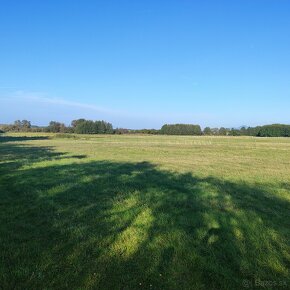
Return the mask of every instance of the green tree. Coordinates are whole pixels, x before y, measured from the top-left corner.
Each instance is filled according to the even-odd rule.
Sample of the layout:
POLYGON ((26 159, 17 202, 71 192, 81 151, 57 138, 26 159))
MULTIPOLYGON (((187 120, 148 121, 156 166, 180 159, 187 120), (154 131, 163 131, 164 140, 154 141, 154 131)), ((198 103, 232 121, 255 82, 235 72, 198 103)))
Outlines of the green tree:
POLYGON ((31 122, 27 120, 22 120, 21 123, 22 130, 26 131, 30 129, 31 127, 31 122))
POLYGON ((50 132, 54 133, 63 132, 65 131, 65 125, 62 123, 54 121, 51 121, 49 124, 48 128, 47 126, 47 131, 50 132))
POLYGON ((203 131, 204 135, 212 135, 212 132, 210 127, 205 127, 203 131))
POLYGON ((219 129, 219 135, 220 135, 224 136, 228 134, 228 132, 226 128, 222 127, 219 129))
POLYGON ((272 124, 274 125, 267 125, 260 127, 260 129, 257 135, 261 137, 290 137, 290 125, 276 124, 272 124))
POLYGON ((201 129, 199 125, 187 124, 167 124, 163 125, 160 131, 161 134, 172 135, 201 135, 202 133, 201 129))
POLYGON ((241 135, 240 130, 232 128, 229 132, 229 135, 234 136, 240 136, 241 135))
POLYGON ((77 125, 81 123, 87 121, 84 119, 76 119, 78 120, 74 120, 71 122, 71 126, 74 128, 78 126, 77 125))
POLYGON ((22 126, 22 124, 20 120, 16 120, 14 123, 13 128, 14 126, 13 130, 16 131, 20 131, 22 126))
POLYGON ((219 128, 212 128, 211 131, 212 131, 212 135, 219 135, 219 128))

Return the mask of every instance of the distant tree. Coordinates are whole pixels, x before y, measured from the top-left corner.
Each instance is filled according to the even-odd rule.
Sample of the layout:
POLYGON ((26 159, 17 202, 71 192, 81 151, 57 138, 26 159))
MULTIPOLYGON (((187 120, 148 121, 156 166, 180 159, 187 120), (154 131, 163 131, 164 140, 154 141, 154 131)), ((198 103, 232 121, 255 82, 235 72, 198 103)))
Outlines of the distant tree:
POLYGON ((1 131, 6 132, 13 131, 14 129, 14 125, 5 124, 1 124, 1 129, 0 127, 1 131))
POLYGON ((212 132, 210 127, 205 127, 203 131, 204 135, 212 135, 212 132))
POLYGON ((62 123, 54 121, 52 121, 48 124, 50 125, 47 127, 48 132, 56 133, 61 132, 65 132, 65 125, 62 123))
POLYGON ((96 128, 97 133, 102 134, 106 133, 106 125, 104 121, 97 121, 95 122, 96 128))
POLYGON ((87 121, 84 119, 76 119, 78 120, 74 120, 71 122, 71 126, 74 128, 78 126, 77 125, 81 123, 87 121))
POLYGON ((31 127, 30 131, 33 132, 47 132, 47 130, 48 132, 47 127, 35 126, 31 126, 31 127))
POLYGON ((86 120, 86 121, 78 123, 75 129, 75 132, 79 134, 92 134, 96 133, 95 126, 94 122, 89 120, 86 120))
POLYGON ((258 136, 263 137, 290 137, 290 125, 276 124, 272 124, 274 125, 267 125, 260 127, 260 129, 258 133, 258 136))
POLYGON ((27 120, 21 120, 23 121, 17 120, 16 120, 13 125, 12 124, 10 130, 13 131, 29 131, 31 127, 31 122, 27 120))
POLYGON ((21 126, 23 130, 29 130, 31 127, 31 122, 27 120, 22 120, 21 122, 21 126))
POLYGON ((226 128, 222 127, 219 129, 219 135, 225 136, 225 134, 226 136, 228 132, 226 128))
POLYGON ((74 133, 74 128, 70 126, 71 127, 65 127, 65 133, 74 133))
POLYGON ((240 131, 240 135, 244 135, 243 136, 247 135, 247 128, 244 126, 242 126, 239 131, 240 131))
POLYGON ((187 124, 167 124, 163 125, 160 131, 161 134, 172 135, 201 135, 202 133, 201 129, 199 125, 187 124))
POLYGON ((234 136, 240 136, 241 135, 240 130, 232 128, 229 132, 229 135, 234 136))
POLYGON ((213 128, 211 129, 212 135, 219 135, 219 128, 213 128))
POLYGON ((160 130, 152 129, 140 129, 138 130, 131 130, 130 132, 134 134, 159 134, 160 130))
POLYGON ((113 133, 116 134, 126 134, 130 133, 130 130, 123 128, 116 128, 113 133))
POLYGON ((96 121, 81 119, 77 120, 74 120, 72 123, 73 128, 74 126, 74 132, 78 134, 110 134, 114 133, 112 124, 104 121, 96 121))
POLYGON ((258 134, 261 128, 262 127, 258 126, 256 127, 248 127, 246 131, 247 131, 246 134, 246 135, 251 136, 258 136, 258 134))
POLYGON ((78 123, 75 129, 75 132, 78 134, 91 134, 96 133, 95 129, 95 125, 93 121, 87 120, 86 121, 78 123))
POLYGON ((107 122, 103 121, 105 125, 105 133, 108 134, 112 134, 113 132, 113 128, 112 124, 107 122))
POLYGON ((59 128, 59 132, 61 133, 65 133, 66 131, 66 126, 62 123, 61 123, 59 128))
POLYGON ((15 121, 13 127, 14 125, 14 131, 20 131, 22 126, 22 122, 19 120, 17 120, 15 121))

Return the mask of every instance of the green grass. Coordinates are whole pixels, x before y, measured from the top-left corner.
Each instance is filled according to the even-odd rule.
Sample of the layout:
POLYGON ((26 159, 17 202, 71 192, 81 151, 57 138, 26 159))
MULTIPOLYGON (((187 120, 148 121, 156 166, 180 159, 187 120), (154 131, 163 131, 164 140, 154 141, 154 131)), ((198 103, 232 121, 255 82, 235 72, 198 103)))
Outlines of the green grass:
POLYGON ((232 289, 255 288, 255 283, 263 283, 271 289, 289 288, 290 245, 290 138, 210 137, 143 136, 134 135, 130 136, 75 135, 68 138, 57 135, 23 133, 0 136, 0 288, 7 289, 232 289))

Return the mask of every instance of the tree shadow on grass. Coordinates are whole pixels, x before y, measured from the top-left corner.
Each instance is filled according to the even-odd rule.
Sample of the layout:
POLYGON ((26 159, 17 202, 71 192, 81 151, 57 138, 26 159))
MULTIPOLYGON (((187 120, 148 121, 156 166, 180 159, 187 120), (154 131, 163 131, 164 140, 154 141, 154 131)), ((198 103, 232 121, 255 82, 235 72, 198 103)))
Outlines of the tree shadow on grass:
MULTIPOLYGON (((67 158, 83 159, 87 156, 82 154, 76 155, 68 155, 64 153, 60 152, 56 152, 53 147, 45 146, 33 146, 25 144, 5 143, 0 144, 0 173, 4 174, 11 171, 16 169, 24 165, 29 165, 36 162, 47 161, 62 159, 67 158)), ((32 138, 37 138, 36 136, 32 138)), ((37 140, 42 140, 41 138, 37 140)))
POLYGON ((0 134, 0 143, 9 142, 16 142, 27 141, 42 140, 46 140, 50 138, 47 136, 5 136, 7 135, 1 136, 0 134))
MULTIPOLYGON (((3 288, 32 289, 45 288, 74 289, 242 289, 244 278, 254 284, 255 279, 275 281, 289 281, 289 247, 287 243, 289 237, 288 216, 290 203, 275 196, 267 186, 230 182, 213 177, 201 178, 188 173, 180 174, 159 169, 153 164, 147 162, 137 163, 123 163, 103 161, 96 161, 84 163, 73 162, 68 165, 55 165, 17 170, 13 168, 0 178, 1 199, 0 206, 0 247, 1 251, 0 280, 3 288)), ((49 157, 52 152, 43 148, 34 153, 49 157)), ((33 163, 38 158, 32 158, 28 160, 33 163)), ((27 147, 15 148, 25 151, 27 147)))

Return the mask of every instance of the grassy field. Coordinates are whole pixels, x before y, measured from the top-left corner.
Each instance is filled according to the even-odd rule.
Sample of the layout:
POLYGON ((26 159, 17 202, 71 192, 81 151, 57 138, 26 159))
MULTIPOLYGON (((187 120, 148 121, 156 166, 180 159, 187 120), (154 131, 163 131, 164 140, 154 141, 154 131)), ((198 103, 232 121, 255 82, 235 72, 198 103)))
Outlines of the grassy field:
POLYGON ((0 138, 0 288, 9 289, 227 289, 262 288, 277 289, 290 287, 289 273, 290 255, 290 138, 209 137, 141 136, 100 136, 29 134, 9 134, 0 138))

